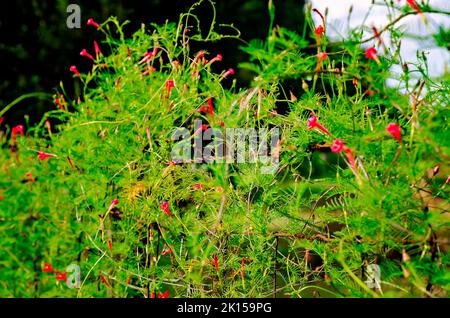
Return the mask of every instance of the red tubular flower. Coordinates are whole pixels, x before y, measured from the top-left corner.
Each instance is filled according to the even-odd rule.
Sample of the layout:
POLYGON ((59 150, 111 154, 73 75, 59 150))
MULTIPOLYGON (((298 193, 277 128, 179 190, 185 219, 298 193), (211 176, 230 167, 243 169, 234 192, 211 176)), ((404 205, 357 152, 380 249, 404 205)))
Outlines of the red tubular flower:
POLYGON ((103 283, 108 287, 110 287, 110 285, 104 276, 100 274, 99 276, 103 283))
POLYGON ((219 266, 218 259, 216 254, 214 254, 213 257, 214 265, 217 271, 219 271, 219 266))
POLYGON ((322 125, 318 122, 317 116, 313 116, 309 118, 307 122, 307 128, 308 130, 312 130, 312 129, 316 128, 322 131, 328 135, 331 135, 331 133, 322 125))
POLYGON ((78 71, 76 66, 72 65, 70 68, 70 71, 74 73, 76 76, 80 77, 80 75, 79 71, 78 71))
POLYGON ((89 18, 87 22, 87 25, 90 25, 96 27, 98 30, 100 27, 100 25, 91 18, 89 18))
POLYGON ((386 131, 392 136, 400 142, 401 142, 401 130, 399 125, 395 123, 389 123, 386 127, 386 131))
POLYGON ((169 298, 169 294, 167 290, 165 291, 164 291, 162 299, 163 298, 169 298))
POLYGON ((377 55, 377 50, 373 47, 366 49, 365 55, 367 59, 371 59, 375 60, 379 65, 380 63, 379 59, 377 55))
POLYGON ((53 269, 51 264, 47 263, 44 264, 43 272, 50 272, 55 273, 55 270, 53 269))
POLYGON ((80 51, 80 56, 81 56, 91 59, 93 61, 95 61, 94 57, 87 52, 86 49, 82 49, 81 53, 80 51))
POLYGON ((3 123, 4 119, 4 117, 0 117, 0 125, 3 123))
POLYGON ((108 209, 110 212, 118 203, 119 205, 119 200, 117 199, 113 199, 108 209))
POLYGON ((335 140, 334 140, 332 145, 331 148, 332 152, 335 153, 339 153, 344 148, 344 144, 342 140, 341 139, 337 139, 335 140))
POLYGON ((113 252, 113 248, 111 240, 108 240, 107 244, 108 242, 108 248, 110 252, 110 253, 112 257, 113 252))
POLYGON ((203 190, 204 187, 203 184, 194 184, 193 187, 194 190, 203 190))
POLYGON ((170 218, 171 214, 169 208, 169 203, 167 201, 163 201, 161 204, 161 206, 160 206, 163 212, 165 212, 170 218))
POLYGON ((97 58, 102 54, 98 44, 95 40, 93 43, 94 43, 94 47, 95 53, 97 58))
POLYGON ((215 57, 209 61, 209 63, 210 65, 215 62, 218 61, 222 61, 222 57, 223 58, 221 54, 217 54, 216 57, 215 57))
POLYGON ((324 27, 321 25, 320 25, 314 29, 315 34, 319 37, 321 37, 323 35, 324 31, 324 27))
POLYGON ((245 262, 245 258, 243 258, 241 264, 241 277, 244 281, 244 272, 245 262))
POLYGON ((198 64, 197 63, 199 59, 204 57, 205 53, 204 51, 200 51, 194 59, 194 64, 198 64))
POLYGON ((341 139, 337 139, 335 140, 334 140, 332 145, 331 148, 332 152, 337 153, 341 152, 342 151, 346 154, 348 162, 349 162, 350 166, 355 173, 356 175, 357 173, 357 169, 353 153, 351 149, 344 145, 343 141, 341 139))
POLYGON ((169 97, 171 90, 175 85, 173 80, 167 80, 166 83, 166 92, 165 99, 169 97))
POLYGON ((141 64, 149 61, 153 56, 152 52, 148 52, 146 53, 145 53, 143 58, 137 63, 140 64, 141 64))
POLYGON ((38 158, 42 161, 48 158, 53 157, 57 157, 57 155, 43 152, 42 151, 38 151, 38 158))
POLYGON ((24 136, 24 126, 22 125, 18 125, 14 127, 13 127, 11 131, 11 135, 14 143, 16 140, 17 133, 23 136, 24 136))
POLYGON ((61 110, 65 110, 64 106, 63 106, 58 98, 54 100, 54 104, 56 104, 61 110))
POLYGON ((169 247, 166 247, 161 254, 161 256, 164 256, 170 253, 171 251, 169 247))
POLYGON ((407 0, 407 2, 417 13, 422 14, 423 14, 423 11, 418 7, 417 3, 413 0, 407 0))
POLYGON ((58 273, 56 277, 56 280, 59 281, 67 281, 67 273, 58 273))
POLYGON ((213 117, 214 115, 214 111, 212 99, 211 97, 207 99, 208 104, 208 108, 210 116, 213 117))
POLYGON ((200 107, 197 111, 203 113, 207 113, 207 106, 204 105, 200 107))
POLYGON ((317 65, 316 72, 320 72, 321 71, 321 67, 323 60, 327 59, 328 58, 328 54, 325 52, 319 52, 317 55, 318 60, 317 65))
POLYGON ((233 68, 229 68, 223 75, 223 78, 225 78, 229 76, 230 75, 234 75, 235 73, 234 69, 233 68))

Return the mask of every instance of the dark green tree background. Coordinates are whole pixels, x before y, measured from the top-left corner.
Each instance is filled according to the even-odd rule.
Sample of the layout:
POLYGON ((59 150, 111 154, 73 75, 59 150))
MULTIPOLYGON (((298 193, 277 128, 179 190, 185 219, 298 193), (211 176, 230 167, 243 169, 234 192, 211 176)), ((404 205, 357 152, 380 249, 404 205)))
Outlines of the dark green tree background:
MULTIPOLYGON (((100 23, 110 16, 116 16, 122 21, 127 20, 131 22, 125 29, 129 35, 139 28, 142 23, 163 23, 167 20, 177 22, 180 13, 186 12, 196 0, 153 0, 141 1, 107 0, 76 1, 61 0, 53 1, 20 0, 1 3, 0 17, 0 109, 21 95, 33 92, 55 92, 61 80, 69 94, 75 95, 76 91, 68 67, 75 63, 80 71, 88 71, 90 65, 78 55, 83 47, 93 51, 92 42, 98 35, 94 28, 85 26, 87 19, 91 17, 100 23), (78 4, 81 9, 82 29, 70 29, 65 25, 69 14, 65 11, 70 3, 78 4)), ((218 23, 232 23, 241 31, 243 42, 255 38, 265 38, 268 33, 269 18, 267 0, 250 0, 246 1, 232 0, 217 0, 216 5, 218 23)), ((26 99, 5 114, 5 123, 12 125, 24 123, 24 115, 29 115, 31 125, 40 119, 43 113, 55 107, 50 100, 26 99)), ((275 24, 297 31, 303 23, 303 15, 304 0, 279 0, 274 2, 276 9, 275 24)), ((234 39, 227 39, 205 47, 213 54, 221 53, 224 57, 224 67, 236 67, 238 63, 243 61, 248 57, 238 49, 242 42, 234 39)), ((211 6, 205 1, 196 12, 204 24, 211 21, 211 6)), ((246 73, 236 74, 242 84, 248 83, 250 79, 246 73)))

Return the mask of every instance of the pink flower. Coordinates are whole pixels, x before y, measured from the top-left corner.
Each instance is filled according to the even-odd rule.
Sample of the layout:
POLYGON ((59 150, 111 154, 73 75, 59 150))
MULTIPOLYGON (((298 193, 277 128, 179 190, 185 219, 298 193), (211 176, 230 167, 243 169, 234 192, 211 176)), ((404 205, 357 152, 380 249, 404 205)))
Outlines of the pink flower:
POLYGON ((316 72, 320 72, 321 71, 321 67, 323 60, 327 59, 328 57, 328 53, 324 52, 319 52, 317 55, 318 60, 317 65, 316 72))
POLYGON ((164 98, 164 100, 168 98, 172 89, 175 85, 173 80, 167 80, 166 83, 166 94, 164 98))
POLYGON ((165 212, 170 218, 171 214, 169 208, 169 203, 167 201, 163 201, 161 204, 161 206, 160 206, 163 212, 165 212))
POLYGON ((401 142, 401 130, 399 125, 395 123, 389 123, 386 127, 386 131, 392 136, 400 142, 401 142))
POLYGON ((413 0, 407 0, 407 2, 417 13, 422 14, 423 14, 423 11, 418 7, 417 3, 413 0))
POLYGON ((234 69, 233 68, 229 68, 223 75, 223 78, 225 78, 229 76, 230 75, 234 75, 235 73, 234 69))
POLYGON ((108 209, 110 212, 118 203, 119 205, 119 200, 117 199, 113 199, 111 202, 111 203, 108 209))
POLYGON ((448 185, 446 184, 450 183, 450 177, 449 175, 444 184, 444 185, 448 185))
POLYGON ((320 25, 314 29, 315 34, 320 37, 322 34, 323 36, 324 31, 324 27, 321 25, 320 25))
POLYGON ((356 175, 358 175, 357 169, 355 161, 353 152, 352 151, 349 147, 345 146, 342 140, 341 139, 338 139, 334 140, 332 145, 331 148, 332 152, 337 153, 341 152, 342 151, 346 154, 348 162, 349 162, 350 166, 356 175))
POLYGON ((216 57, 215 57, 209 61, 209 64, 211 64, 217 61, 222 61, 222 57, 223 58, 221 54, 217 54, 216 57))
POLYGON ((377 55, 377 50, 373 47, 366 49, 365 55, 367 59, 372 59, 376 61, 377 63, 381 63, 380 62, 377 55))
POLYGON ((97 59, 98 57, 99 56, 101 55, 101 51, 97 42, 96 41, 92 42, 94 43, 94 48, 97 59))
POLYGON ((331 135, 331 133, 323 126, 318 122, 317 117, 318 116, 313 116, 309 118, 307 122, 307 129, 309 130, 313 130, 311 129, 317 128, 325 133, 329 135, 331 135))
POLYGON ((153 53, 149 52, 145 53, 143 58, 137 63, 139 64, 145 63, 147 62, 153 57, 153 53))
POLYGON ((57 155, 43 152, 42 151, 38 151, 38 158, 42 161, 48 158, 53 157, 57 157, 57 155))
POLYGON ((70 71, 74 73, 79 77, 80 77, 80 75, 79 71, 78 71, 76 66, 72 65, 70 68, 70 71))
POLYGON ((197 63, 199 59, 204 57, 205 53, 204 51, 200 51, 194 59, 194 64, 198 64, 197 63))
POLYGON ((95 61, 94 57, 88 53, 87 53, 86 49, 82 49, 81 53, 80 51, 80 56, 81 56, 91 59, 93 61, 95 61))
POLYGON ((344 144, 342 140, 341 139, 337 139, 335 140, 334 140, 332 145, 331 148, 332 152, 335 153, 339 153, 344 148, 344 144))
POLYGON ((87 25, 90 25, 96 27, 98 30, 100 27, 100 25, 91 18, 89 18, 87 22, 87 25))
POLYGON ((14 127, 13 127, 11 131, 11 133, 13 141, 14 143, 16 140, 17 133, 23 136, 24 136, 24 126, 22 125, 18 125, 14 127))
POLYGON ((203 190, 204 187, 203 184, 194 184, 193 187, 194 190, 203 190))

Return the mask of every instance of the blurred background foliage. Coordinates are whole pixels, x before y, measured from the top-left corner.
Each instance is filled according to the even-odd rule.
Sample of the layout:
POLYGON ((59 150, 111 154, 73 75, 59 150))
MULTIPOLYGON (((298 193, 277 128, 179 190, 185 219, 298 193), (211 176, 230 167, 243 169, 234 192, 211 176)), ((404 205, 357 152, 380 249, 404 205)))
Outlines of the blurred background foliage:
MULTIPOLYGON (((92 51, 92 41, 101 37, 94 28, 86 26, 87 19, 93 17, 99 24, 111 16, 116 16, 121 21, 131 21, 125 28, 126 35, 130 35, 138 29, 142 23, 163 23, 167 20, 177 22, 180 13, 186 12, 197 0, 146 0, 142 1, 108 0, 91 0, 87 1, 61 0, 53 1, 20 0, 1 4, 0 17, 0 109, 22 95, 33 92, 42 92, 55 93, 61 80, 64 84, 67 94, 78 96, 76 81, 71 81, 72 75, 69 71, 70 65, 76 65, 81 72, 88 72, 90 63, 78 55, 82 48, 92 51), (66 12, 68 5, 74 3, 81 7, 81 29, 69 29, 65 23, 70 13, 66 12)), ((232 24, 240 30, 242 42, 257 38, 264 39, 268 33, 269 17, 267 0, 217 0, 216 5, 218 23, 232 24)), ((29 125, 36 124, 46 111, 56 109, 50 98, 45 100, 25 99, 5 114, 5 123, 11 125, 24 124, 24 116, 29 114, 29 125)), ((273 0, 276 9, 275 24, 293 30, 299 30, 304 20, 304 0, 273 0)), ((221 53, 227 65, 236 68, 239 63, 247 60, 247 55, 237 48, 244 43, 235 39, 224 39, 205 47, 213 54, 221 53)), ((202 22, 206 25, 211 21, 212 13, 211 8, 206 1, 196 12, 202 22)), ((238 83, 245 85, 251 81, 251 74, 242 69, 237 75, 238 83)), ((205 49, 204 44, 199 42, 198 49, 205 49)))

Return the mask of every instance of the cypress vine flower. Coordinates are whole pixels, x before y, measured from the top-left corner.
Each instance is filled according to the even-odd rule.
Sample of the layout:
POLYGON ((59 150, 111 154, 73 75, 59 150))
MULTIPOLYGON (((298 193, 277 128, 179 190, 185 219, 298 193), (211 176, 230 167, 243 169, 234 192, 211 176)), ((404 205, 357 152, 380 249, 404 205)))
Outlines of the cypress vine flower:
POLYGON ((332 135, 331 134, 324 126, 320 124, 317 118, 317 116, 313 115, 315 116, 310 117, 307 122, 307 129, 310 130, 316 128, 322 131, 328 135, 332 135))
POLYGON ((367 59, 371 59, 375 60, 379 65, 380 63, 380 61, 377 55, 377 50, 373 47, 369 47, 371 48, 367 48, 365 52, 365 55, 367 59))
POLYGON ((100 27, 100 25, 96 22, 95 22, 93 18, 89 18, 86 24, 92 26, 96 27, 98 30, 100 27))
POLYGON ((57 155, 43 152, 42 151, 38 151, 38 158, 42 161, 48 158, 55 157, 57 157, 57 155))
POLYGON ((233 68, 229 68, 223 75, 223 78, 226 78, 230 75, 234 75, 235 73, 234 69, 233 68))
POLYGON ((169 203, 167 201, 163 201, 161 204, 161 206, 160 206, 162 211, 168 215, 170 218, 171 214, 169 208, 169 203))
POLYGON ((76 76, 81 77, 79 71, 78 71, 76 66, 72 65, 70 68, 70 71, 74 73, 76 76))
POLYGON ((400 142, 401 142, 401 130, 399 125, 395 123, 389 123, 386 127, 386 131, 392 136, 400 142))
POLYGON ((318 57, 316 72, 320 72, 321 70, 321 68, 323 60, 327 59, 328 57, 328 53, 324 52, 319 52, 317 55, 317 59, 318 57))
POLYGON ((82 49, 81 53, 80 51, 80 56, 82 56, 92 60, 93 61, 95 61, 94 57, 87 52, 86 49, 82 49))
POLYGON ((52 264, 48 263, 45 263, 44 265, 43 272, 50 272, 55 273, 55 271, 52 267, 52 264))

